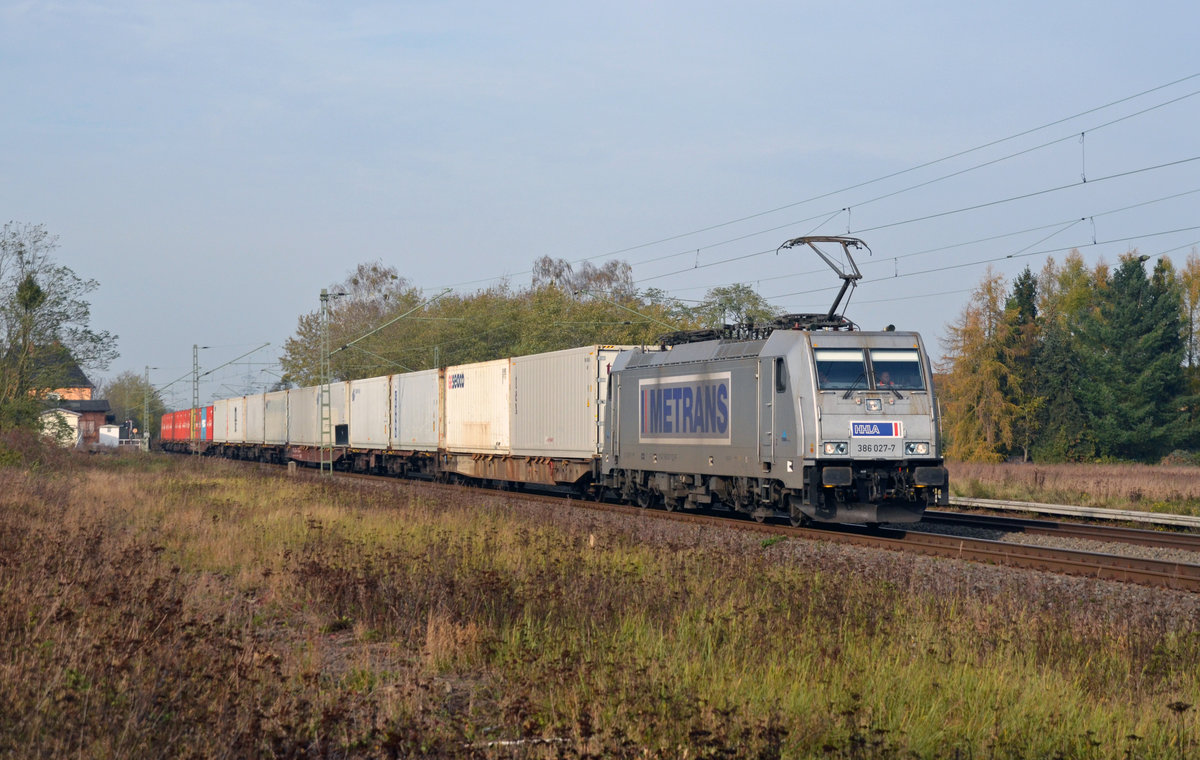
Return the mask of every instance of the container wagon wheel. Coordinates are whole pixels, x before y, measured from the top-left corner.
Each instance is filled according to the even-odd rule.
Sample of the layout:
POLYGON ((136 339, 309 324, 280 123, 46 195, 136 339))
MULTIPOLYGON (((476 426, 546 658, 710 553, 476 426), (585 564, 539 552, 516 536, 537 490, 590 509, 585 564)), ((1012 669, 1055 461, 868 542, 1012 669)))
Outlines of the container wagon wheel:
POLYGON ((649 508, 654 503, 654 494, 648 489, 643 488, 638 490, 636 497, 636 502, 639 507, 643 509, 649 508))
POLYGON ((793 494, 788 497, 789 511, 789 521, 791 526, 795 528, 804 527, 810 524, 811 521, 809 517, 801 511, 799 498, 793 494))

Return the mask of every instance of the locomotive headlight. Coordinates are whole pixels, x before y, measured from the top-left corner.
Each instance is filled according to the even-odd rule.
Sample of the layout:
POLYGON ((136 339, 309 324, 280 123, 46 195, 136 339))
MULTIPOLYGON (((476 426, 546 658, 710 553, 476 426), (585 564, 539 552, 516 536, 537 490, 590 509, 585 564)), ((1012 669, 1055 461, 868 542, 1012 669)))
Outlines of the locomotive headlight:
POLYGON ((906 442, 905 449, 906 455, 914 455, 921 456, 928 455, 930 450, 929 443, 927 442, 906 442))
POLYGON ((823 451, 825 455, 845 455, 847 451, 847 442, 825 442, 823 445, 823 451))

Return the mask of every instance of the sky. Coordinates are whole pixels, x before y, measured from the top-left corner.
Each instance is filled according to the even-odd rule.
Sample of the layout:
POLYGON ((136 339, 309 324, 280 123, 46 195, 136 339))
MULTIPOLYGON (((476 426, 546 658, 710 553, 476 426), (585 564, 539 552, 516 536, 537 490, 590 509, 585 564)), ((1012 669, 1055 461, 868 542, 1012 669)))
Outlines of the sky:
POLYGON ((936 358, 946 331, 990 266, 1008 279, 1077 248, 1090 266, 1134 249, 1181 264, 1200 239, 1200 6, 1190 0, 1142 3, 751 2, 460 2, 0 1, 0 221, 42 225, 59 239, 55 259, 101 284, 92 294, 92 327, 117 334, 119 357, 93 381, 152 366, 151 383, 164 387, 168 405, 189 406, 193 345, 201 345, 202 401, 261 389, 277 379, 277 359, 300 316, 319 308, 319 294, 366 261, 388 264, 428 294, 528 283, 532 261, 543 256, 599 265, 614 258, 630 263, 636 284, 696 303, 713 287, 743 282, 788 312, 825 311, 841 281, 810 252, 775 250, 800 235, 855 235, 870 245, 856 259, 863 275, 845 314, 865 329, 918 329, 936 358))

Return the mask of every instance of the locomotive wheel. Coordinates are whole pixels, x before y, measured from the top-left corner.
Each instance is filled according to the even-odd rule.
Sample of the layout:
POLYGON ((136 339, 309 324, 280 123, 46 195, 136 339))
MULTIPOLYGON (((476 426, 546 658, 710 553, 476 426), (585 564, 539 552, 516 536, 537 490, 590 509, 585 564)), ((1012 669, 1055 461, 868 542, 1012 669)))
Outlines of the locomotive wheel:
POLYGON ((636 502, 639 507, 643 509, 649 508, 653 503, 653 493, 647 489, 642 489, 637 492, 636 498, 636 502))
POLYGON ((670 498, 668 497, 663 499, 663 504, 666 511, 673 512, 677 510, 680 506, 680 500, 676 498, 670 498))
POLYGON ((808 526, 811 522, 809 516, 803 513, 800 508, 800 500, 795 494, 788 496, 789 516, 789 522, 792 527, 796 528, 808 526))

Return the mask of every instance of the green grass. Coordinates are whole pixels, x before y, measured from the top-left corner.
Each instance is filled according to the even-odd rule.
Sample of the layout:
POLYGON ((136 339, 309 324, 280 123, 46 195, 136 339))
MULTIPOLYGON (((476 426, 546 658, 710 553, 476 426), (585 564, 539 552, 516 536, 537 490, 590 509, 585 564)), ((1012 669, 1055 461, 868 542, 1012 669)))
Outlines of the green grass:
POLYGON ((1200 733, 1194 707, 1176 713, 1169 705, 1200 700, 1200 627, 1151 615, 1118 617, 1082 599, 978 592, 968 585, 928 588, 898 560, 894 576, 865 575, 807 560, 802 543, 754 539, 722 545, 697 540, 672 547, 640 543, 635 530, 603 521, 561 521, 474 490, 441 502, 414 490, 326 484, 259 473, 217 462, 149 457, 145 469, 94 456, 72 461, 56 475, 11 469, 0 471, 13 484, 0 493, 0 638, 0 753, 30 756, 275 756, 279 755, 569 757, 1123 757, 1189 756, 1200 733), (555 742, 487 748, 486 741, 523 738, 555 742))

